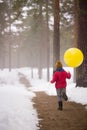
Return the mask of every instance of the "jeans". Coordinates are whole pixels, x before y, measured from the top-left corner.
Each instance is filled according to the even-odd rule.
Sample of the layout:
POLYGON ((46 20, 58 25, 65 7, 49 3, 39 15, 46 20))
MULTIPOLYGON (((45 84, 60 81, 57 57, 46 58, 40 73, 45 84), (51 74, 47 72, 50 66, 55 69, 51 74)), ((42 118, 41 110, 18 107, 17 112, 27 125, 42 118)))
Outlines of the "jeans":
POLYGON ((63 99, 63 94, 65 93, 66 95, 66 88, 60 88, 56 89, 56 90, 58 98, 58 101, 62 101, 63 99))

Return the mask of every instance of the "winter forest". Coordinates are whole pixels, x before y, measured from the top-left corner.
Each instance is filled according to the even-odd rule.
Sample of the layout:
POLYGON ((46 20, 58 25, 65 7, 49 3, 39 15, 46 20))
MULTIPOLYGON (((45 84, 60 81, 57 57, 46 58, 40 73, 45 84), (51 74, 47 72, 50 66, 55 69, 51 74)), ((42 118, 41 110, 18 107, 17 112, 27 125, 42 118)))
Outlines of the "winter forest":
MULTIPOLYGON (((0 0, 0 130, 79 130, 87 130, 87 0, 0 0), (65 92, 68 100, 64 100, 63 95, 62 96, 62 107, 60 111, 59 108, 60 107, 58 94, 55 88, 55 84, 50 84, 54 81, 51 80, 55 69, 55 64, 57 60, 61 61, 63 65, 61 68, 61 73, 64 72, 70 75, 70 79, 65 80, 66 87, 65 92), (80 66, 76 67, 72 67, 67 65, 64 60, 64 52, 70 48, 76 48, 80 49, 83 53, 83 61, 80 66)), ((73 61, 77 62, 75 60, 79 59, 79 56, 73 61)))
MULTIPOLYGON (((65 65, 63 59, 63 57, 65 50, 71 47, 77 47, 81 49, 84 53, 85 57, 87 56, 86 51, 87 53, 86 45, 87 39, 86 40, 87 29, 86 31, 87 24, 87 20, 86 22, 87 17, 86 10, 87 12, 86 0, 82 1, 82 0, 50 0, 0 0, 0 18, 1 16, 0 25, 0 67, 1 69, 5 68, 9 68, 10 71, 12 68, 29 67, 33 70, 33 68, 37 68, 38 69, 39 77, 41 77, 41 72, 43 68, 47 68, 48 76, 48 80, 49 78, 49 67, 53 67, 56 61, 56 60, 61 59, 65 67, 65 65)), ((86 61, 86 57, 83 64, 83 65, 75 70, 76 79, 77 85, 82 86, 80 85, 87 86, 86 61), (83 78, 83 82, 79 82, 82 80, 83 78), (78 74, 80 75, 78 78, 78 74)))
MULTIPOLYGON (((12 69, 10 68, 29 67, 33 68, 35 67, 39 69, 39 70, 45 67, 52 67, 53 65, 53 45, 54 25, 54 11, 55 7, 54 2, 53 0, 5 0, 0 2, 0 18, 1 16, 0 24, 0 68, 7 68, 12 69)), ((67 0, 63 2, 60 0, 60 2, 58 6, 60 6, 60 13, 59 11, 60 17, 60 47, 57 51, 58 54, 60 49, 60 57, 63 62, 63 54, 66 49, 73 46, 73 34, 74 14, 74 4, 72 0, 70 0, 67 4, 67 0)))

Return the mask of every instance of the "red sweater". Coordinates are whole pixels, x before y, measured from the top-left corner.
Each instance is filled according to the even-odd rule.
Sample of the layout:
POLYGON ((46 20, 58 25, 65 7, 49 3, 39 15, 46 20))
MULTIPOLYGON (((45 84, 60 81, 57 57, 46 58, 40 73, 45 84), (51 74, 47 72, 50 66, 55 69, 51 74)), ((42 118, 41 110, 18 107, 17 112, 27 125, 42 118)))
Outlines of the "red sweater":
POLYGON ((71 74, 70 73, 65 71, 65 70, 61 68, 62 69, 57 70, 53 75, 53 79, 49 82, 54 83, 55 81, 55 86, 57 89, 60 88, 65 88, 67 84, 66 81, 66 79, 70 79, 71 78, 71 74))

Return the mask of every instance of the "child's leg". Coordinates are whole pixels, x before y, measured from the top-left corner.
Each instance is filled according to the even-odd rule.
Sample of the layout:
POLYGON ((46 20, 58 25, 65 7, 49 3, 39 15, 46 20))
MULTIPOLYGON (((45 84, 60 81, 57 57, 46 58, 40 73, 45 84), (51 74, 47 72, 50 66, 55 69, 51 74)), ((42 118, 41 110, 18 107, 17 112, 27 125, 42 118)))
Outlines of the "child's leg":
POLYGON ((57 89, 56 89, 58 100, 58 101, 62 101, 62 92, 61 88, 57 89))
POLYGON ((58 89, 56 89, 58 98, 58 109, 61 110, 63 109, 62 96, 62 89, 60 88, 58 89))
POLYGON ((68 98, 66 94, 66 88, 63 88, 62 91, 62 96, 66 102, 68 99, 68 98))

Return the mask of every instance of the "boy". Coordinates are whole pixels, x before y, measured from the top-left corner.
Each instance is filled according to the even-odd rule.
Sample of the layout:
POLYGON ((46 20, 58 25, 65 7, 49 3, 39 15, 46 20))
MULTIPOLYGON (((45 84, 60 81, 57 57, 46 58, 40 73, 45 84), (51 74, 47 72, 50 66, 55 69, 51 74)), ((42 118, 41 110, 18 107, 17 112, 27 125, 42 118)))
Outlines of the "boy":
POLYGON ((67 87, 66 79, 70 79, 71 77, 71 76, 70 72, 66 72, 62 67, 62 63, 59 61, 57 61, 55 65, 56 67, 56 71, 54 72, 52 80, 49 82, 54 83, 55 83, 55 87, 57 92, 58 100, 58 107, 59 105, 58 109, 61 110, 63 110, 63 104, 62 99, 64 98, 67 102, 68 98, 66 94, 66 85, 67 87))

